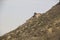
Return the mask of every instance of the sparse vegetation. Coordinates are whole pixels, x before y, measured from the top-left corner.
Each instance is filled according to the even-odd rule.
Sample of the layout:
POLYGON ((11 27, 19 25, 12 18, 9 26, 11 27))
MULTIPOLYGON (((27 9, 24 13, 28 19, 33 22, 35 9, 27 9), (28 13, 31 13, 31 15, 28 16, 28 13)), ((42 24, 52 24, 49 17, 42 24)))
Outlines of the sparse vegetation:
POLYGON ((29 20, 26 21, 26 23, 23 24, 24 24, 18 27, 18 28, 0 37, 0 40, 60 40, 60 3, 57 4, 44 14, 42 14, 40 16, 38 14, 36 14, 37 15, 37 17, 35 15, 32 17, 29 20), (37 17, 39 17, 37 18, 37 17))

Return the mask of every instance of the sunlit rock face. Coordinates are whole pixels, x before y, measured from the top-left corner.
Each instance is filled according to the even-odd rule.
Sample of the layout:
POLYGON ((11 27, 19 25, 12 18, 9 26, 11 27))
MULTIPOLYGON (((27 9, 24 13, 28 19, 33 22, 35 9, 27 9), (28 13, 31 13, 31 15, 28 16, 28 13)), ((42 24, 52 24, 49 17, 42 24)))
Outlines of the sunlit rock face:
POLYGON ((32 16, 37 18, 42 15, 41 14, 41 13, 34 13, 34 16, 32 16))
POLYGON ((16 29, 0 37, 0 40, 60 40, 60 2, 54 6, 48 11, 44 14, 38 13, 34 13, 34 14, 31 18, 26 21, 27 22, 23 24, 16 29))

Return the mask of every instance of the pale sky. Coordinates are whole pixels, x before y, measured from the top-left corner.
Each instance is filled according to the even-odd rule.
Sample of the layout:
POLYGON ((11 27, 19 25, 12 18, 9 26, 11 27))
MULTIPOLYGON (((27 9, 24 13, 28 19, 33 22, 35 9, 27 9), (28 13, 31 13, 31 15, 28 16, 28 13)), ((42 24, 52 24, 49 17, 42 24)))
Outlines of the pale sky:
POLYGON ((10 31, 15 29, 20 25, 22 24, 33 15, 34 15, 34 12, 38 12, 43 13, 50 9, 50 8, 59 2, 59 0, 4 0, 2 1, 0 0, 0 35, 2 35, 10 31))

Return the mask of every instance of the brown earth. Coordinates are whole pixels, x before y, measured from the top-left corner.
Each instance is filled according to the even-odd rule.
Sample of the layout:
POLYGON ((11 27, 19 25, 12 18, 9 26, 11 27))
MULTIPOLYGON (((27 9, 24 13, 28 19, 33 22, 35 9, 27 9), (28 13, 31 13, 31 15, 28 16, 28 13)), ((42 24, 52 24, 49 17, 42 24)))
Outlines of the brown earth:
POLYGON ((60 2, 58 3, 50 9, 50 10, 43 14, 38 13, 34 13, 34 17, 33 15, 30 19, 26 21, 27 22, 23 24, 16 29, 8 33, 7 33, 4 35, 0 37, 0 40, 60 40, 60 2))

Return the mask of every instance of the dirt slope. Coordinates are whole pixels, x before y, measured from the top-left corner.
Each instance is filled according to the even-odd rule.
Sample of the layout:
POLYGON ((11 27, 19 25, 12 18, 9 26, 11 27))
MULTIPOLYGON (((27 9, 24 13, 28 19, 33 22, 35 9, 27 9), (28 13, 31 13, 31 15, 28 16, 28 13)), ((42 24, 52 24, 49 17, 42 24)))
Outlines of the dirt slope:
POLYGON ((0 37, 0 40, 60 40, 60 3, 57 4, 50 9, 50 10, 43 14, 38 13, 34 13, 34 14, 31 18, 26 21, 27 22, 23 24, 16 29, 0 37))

